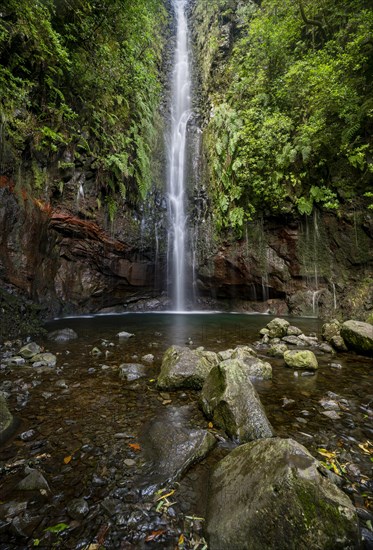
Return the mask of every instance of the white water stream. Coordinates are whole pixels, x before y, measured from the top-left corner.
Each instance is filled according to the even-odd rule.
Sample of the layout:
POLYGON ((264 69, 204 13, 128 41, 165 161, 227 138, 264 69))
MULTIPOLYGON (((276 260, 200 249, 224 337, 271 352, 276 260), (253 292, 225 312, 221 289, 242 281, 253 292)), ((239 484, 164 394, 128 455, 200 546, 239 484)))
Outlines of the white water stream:
POLYGON ((172 82, 171 121, 171 134, 168 147, 168 186, 170 227, 168 241, 168 260, 169 272, 174 308, 178 311, 185 310, 186 264, 186 247, 187 243, 186 230, 185 197, 186 157, 186 146, 187 124, 191 114, 191 85, 189 61, 187 20, 185 11, 188 0, 173 0, 177 27, 176 44, 172 82))

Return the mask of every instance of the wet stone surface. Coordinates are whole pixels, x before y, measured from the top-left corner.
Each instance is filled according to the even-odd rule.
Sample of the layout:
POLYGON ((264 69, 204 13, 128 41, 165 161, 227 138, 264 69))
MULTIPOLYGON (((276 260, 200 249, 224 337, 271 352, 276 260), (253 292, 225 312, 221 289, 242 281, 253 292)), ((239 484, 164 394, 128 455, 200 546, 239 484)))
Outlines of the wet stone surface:
MULTIPOLYGON (((201 346, 217 352, 240 345, 251 345, 258 337, 258 332, 268 321, 268 316, 216 316, 130 315, 121 317, 67 320, 52 323, 49 330, 71 327, 79 337, 69 341, 38 340, 37 344, 57 357, 56 367, 34 367, 28 363, 17 365, 8 364, 8 358, 16 355, 24 342, 4 345, 0 350, 0 392, 6 392, 8 407, 21 421, 13 436, 0 446, 0 550, 29 548, 38 545, 42 548, 93 549, 103 545, 106 549, 147 548, 174 549, 184 539, 184 548, 202 548, 204 544, 204 521, 208 480, 211 467, 234 447, 224 434, 212 427, 196 405, 199 395, 197 391, 159 392, 155 385, 164 351, 172 344, 183 345, 191 338, 194 348, 201 346), (188 430, 208 430, 217 440, 217 445, 203 461, 189 468, 178 481, 164 484, 158 493, 143 492, 144 479, 154 480, 156 464, 149 459, 146 435, 151 425, 167 416, 167 409, 180 411, 177 419, 188 430), (150 352, 155 360, 145 365, 144 376, 135 380, 119 377, 120 364, 139 363, 150 352), (23 481, 34 472, 35 485, 25 491, 23 481), (135 335, 129 339, 118 339, 117 334, 123 330, 135 335), (96 347, 101 354, 90 353, 96 347)), ((267 358, 264 351, 258 350, 259 356, 273 365, 273 379, 254 383, 277 436, 291 437, 303 445, 330 470, 340 474, 341 485, 358 508, 362 526, 368 533, 372 519, 371 444, 373 440, 373 390, 371 385, 372 359, 339 353, 336 359, 324 353, 318 355, 319 369, 314 376, 304 376, 286 368, 282 358, 267 358), (323 412, 338 412, 338 418, 329 418, 323 412), (336 361, 342 368, 331 367, 336 361)), ((318 331, 317 320, 292 320, 291 325, 300 325, 305 334, 318 331)))

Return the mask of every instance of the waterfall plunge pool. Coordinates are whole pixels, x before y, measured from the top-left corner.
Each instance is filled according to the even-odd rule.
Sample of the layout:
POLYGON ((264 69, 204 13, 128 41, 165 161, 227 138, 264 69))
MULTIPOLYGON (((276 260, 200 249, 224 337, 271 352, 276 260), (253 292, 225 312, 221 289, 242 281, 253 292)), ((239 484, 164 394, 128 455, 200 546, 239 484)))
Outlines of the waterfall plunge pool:
MULTIPOLYGON (((40 540, 40 547, 86 548, 99 542, 107 549, 128 548, 175 548, 182 533, 185 537, 185 548, 203 548, 203 520, 205 509, 209 473, 214 464, 235 446, 217 429, 218 445, 202 462, 190 468, 182 479, 167 489, 175 491, 164 506, 141 491, 146 465, 147 437, 149 426, 154 420, 185 422, 193 428, 208 428, 208 422, 198 407, 198 392, 190 390, 174 392, 159 392, 155 385, 164 352, 172 343, 218 351, 241 345, 252 345, 258 338, 258 332, 274 317, 269 315, 233 314, 130 313, 123 315, 103 315, 58 319, 47 324, 48 331, 69 327, 77 332, 78 338, 62 344, 40 339, 38 343, 57 356, 57 367, 36 369, 32 367, 3 368, 2 381, 6 380, 9 407, 22 422, 13 437, 0 447, 2 508, 1 517, 2 541, 0 549, 25 548, 40 540), (18 491, 17 485, 25 476, 25 465, 38 469, 48 481, 52 493, 18 491), (146 366, 147 376, 131 382, 119 379, 118 370, 121 363, 140 363, 146 366), (76 502, 87 503, 87 515, 74 510, 76 502), (122 331, 133 333, 134 337, 121 341, 116 335, 122 331), (47 529, 60 524, 67 526, 60 534, 47 529), (147 365, 142 358, 151 353, 155 360, 147 365), (95 346, 101 351, 101 355, 91 355, 95 346)), ((273 368, 273 380, 254 382, 277 436, 293 438, 307 447, 316 458, 326 460, 318 451, 320 447, 336 453, 339 463, 345 466, 345 489, 357 507, 368 515, 372 505, 371 458, 360 446, 372 439, 371 421, 373 392, 371 378, 373 360, 351 354, 318 354, 319 370, 314 376, 303 376, 285 367, 281 359, 268 358, 273 368), (326 417, 319 401, 332 392, 348 404, 338 420, 326 417)), ((306 334, 320 333, 321 321, 311 318, 288 319, 306 334)), ((265 350, 258 350, 259 355, 265 357, 265 350)))

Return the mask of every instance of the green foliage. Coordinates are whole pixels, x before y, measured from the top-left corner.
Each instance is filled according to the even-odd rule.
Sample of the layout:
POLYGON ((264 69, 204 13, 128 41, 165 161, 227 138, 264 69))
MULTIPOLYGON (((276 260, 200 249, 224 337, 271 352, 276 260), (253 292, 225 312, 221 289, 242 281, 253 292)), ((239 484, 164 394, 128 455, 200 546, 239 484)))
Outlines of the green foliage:
POLYGON ((210 170, 212 195, 218 227, 231 226, 238 228, 256 212, 279 214, 292 211, 310 215, 314 207, 336 209, 342 202, 363 194, 370 182, 373 169, 370 138, 373 114, 371 69, 373 14, 365 0, 303 0, 301 4, 292 0, 264 0, 259 4, 254 2, 240 3, 234 14, 226 15, 227 8, 235 4, 226 0, 218 0, 210 4, 204 17, 201 2, 195 10, 199 54, 201 59, 203 84, 212 106, 211 115, 208 121, 206 146, 210 170), (231 26, 230 48, 219 49, 217 28, 224 28, 228 21, 231 26), (214 68, 219 57, 224 56, 224 64, 214 68))
POLYGON ((4 137, 13 158, 13 166, 19 164, 21 156, 42 156, 45 165, 55 162, 66 147, 78 158, 80 154, 87 153, 94 158, 103 195, 117 193, 134 199, 145 196, 151 181, 150 170, 157 110, 161 95, 160 73, 167 16, 163 0, 45 0, 38 2, 31 0, 4 0, 0 16, 0 56, 1 120, 4 126, 4 137))

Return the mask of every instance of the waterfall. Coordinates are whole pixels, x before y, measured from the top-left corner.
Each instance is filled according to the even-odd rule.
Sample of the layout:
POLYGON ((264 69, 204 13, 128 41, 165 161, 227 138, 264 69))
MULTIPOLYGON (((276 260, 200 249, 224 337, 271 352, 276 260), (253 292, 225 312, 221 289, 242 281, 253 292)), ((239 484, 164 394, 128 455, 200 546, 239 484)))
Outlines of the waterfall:
POLYGON ((168 241, 168 267, 172 289, 172 295, 175 309, 179 311, 185 309, 186 266, 185 261, 187 239, 186 230, 185 195, 186 158, 186 144, 187 124, 191 114, 191 100, 190 96, 191 84, 189 64, 188 37, 188 28, 185 10, 188 0, 173 0, 177 28, 175 53, 172 79, 171 120, 170 136, 168 148, 168 205, 170 225, 168 241))

